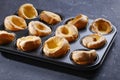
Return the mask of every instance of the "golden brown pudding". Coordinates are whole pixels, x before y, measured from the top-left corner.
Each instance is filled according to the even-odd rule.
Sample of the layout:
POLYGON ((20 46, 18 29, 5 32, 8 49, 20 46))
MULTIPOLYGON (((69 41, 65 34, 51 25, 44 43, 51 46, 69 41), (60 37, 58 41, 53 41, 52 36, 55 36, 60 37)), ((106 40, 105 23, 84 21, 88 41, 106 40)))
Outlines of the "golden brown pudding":
POLYGON ((6 31, 0 30, 0 45, 5 44, 7 44, 11 42, 15 39, 15 34, 14 33, 10 33, 6 31))
POLYGON ((28 26, 29 33, 32 35, 39 36, 46 36, 50 34, 51 32, 51 31, 50 27, 49 27, 43 23, 38 21, 31 21, 28 26))
POLYGON ((33 19, 37 17, 38 15, 37 11, 33 5, 29 3, 27 3, 22 5, 21 5, 18 11, 18 15, 21 17, 25 18, 26 19, 33 19))
POLYGON ((80 14, 78 15, 67 23, 70 24, 71 24, 77 27, 77 29, 82 29, 86 27, 88 22, 88 17, 86 15, 80 14))
POLYGON ((72 57, 71 57, 73 61, 77 64, 82 65, 93 64, 91 63, 95 62, 96 57, 97 59, 97 52, 94 50, 84 51, 86 50, 80 50, 78 51, 73 51, 72 53, 72 57))
POLYGON ((111 22, 103 18, 99 18, 95 20, 94 20, 91 25, 90 28, 92 31, 100 34, 107 34, 111 32, 112 30, 112 26, 111 22))
POLYGON ((45 55, 49 57, 56 58, 64 56, 66 53, 67 55, 67 53, 70 48, 70 46, 68 42, 65 38, 58 36, 54 36, 45 41, 44 45, 43 46, 43 51, 45 55))
POLYGON ((106 42, 106 38, 99 34, 93 34, 89 35, 83 38, 82 40, 82 44, 86 47, 92 49, 90 48, 95 49, 100 48, 104 46, 106 42))
POLYGON ((4 21, 4 25, 6 30, 15 31, 23 30, 27 28, 27 26, 26 21, 22 18, 18 16, 14 15, 10 15, 12 16, 7 16, 4 21))
POLYGON ((36 49, 40 46, 41 42, 41 39, 39 37, 35 36, 25 36, 27 37, 22 37, 17 39, 17 43, 16 44, 18 49, 24 51, 31 51, 36 49))
POLYGON ((48 11, 42 11, 40 14, 40 19, 49 24, 56 24, 60 22, 61 22, 61 18, 58 14, 48 11))
POLYGON ((57 28, 55 34, 57 36, 61 36, 67 39, 69 43, 70 42, 75 41, 78 37, 78 32, 77 28, 73 25, 69 24, 65 25, 62 25, 57 28))

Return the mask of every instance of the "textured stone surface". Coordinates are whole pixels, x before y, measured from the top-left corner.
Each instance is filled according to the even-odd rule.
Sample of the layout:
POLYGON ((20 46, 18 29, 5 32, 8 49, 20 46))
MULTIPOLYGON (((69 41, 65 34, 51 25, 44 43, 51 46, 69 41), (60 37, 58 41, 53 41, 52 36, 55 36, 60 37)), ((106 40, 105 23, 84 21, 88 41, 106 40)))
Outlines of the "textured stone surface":
POLYGON ((71 71, 63 68, 59 68, 54 65, 54 68, 52 65, 38 62, 37 61, 33 61, 28 59, 20 58, 16 56, 10 55, 6 55, 5 53, 1 54, 0 55, 0 80, 88 80, 86 79, 95 80, 120 80, 120 75, 119 77, 120 71, 120 52, 119 54, 120 48, 120 40, 119 42, 120 36, 120 13, 120 9, 119 4, 120 6, 120 0, 1 0, 0 3, 0 23, 1 25, 5 17, 13 13, 18 10, 19 6, 24 3, 31 3, 37 8, 39 8, 65 14, 69 15, 70 14, 74 16, 76 15, 72 14, 73 13, 82 13, 88 16, 89 18, 94 19, 101 17, 105 18, 109 20, 116 26, 118 33, 118 34, 112 47, 110 50, 108 55, 100 69, 93 72, 89 72, 82 74, 79 73, 75 71, 71 71))

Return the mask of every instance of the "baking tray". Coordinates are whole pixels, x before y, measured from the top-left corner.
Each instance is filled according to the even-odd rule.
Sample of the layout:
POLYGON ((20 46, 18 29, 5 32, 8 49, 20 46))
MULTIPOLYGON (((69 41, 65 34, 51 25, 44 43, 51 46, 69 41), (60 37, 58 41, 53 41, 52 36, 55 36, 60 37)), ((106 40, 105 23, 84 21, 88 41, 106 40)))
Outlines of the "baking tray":
MULTIPOLYGON (((70 19, 76 16, 72 16, 73 14, 76 15, 80 13, 74 14, 76 13, 72 13, 72 14, 71 16, 69 12, 68 15, 63 15, 65 14, 54 12, 60 15, 62 19, 63 20, 59 23, 55 25, 49 25, 44 22, 40 20, 39 15, 37 18, 28 20, 26 19, 27 24, 31 21, 40 21, 44 23, 49 26, 52 30, 52 33, 49 35, 45 37, 41 37, 42 41, 42 43, 39 48, 33 51, 29 52, 25 52, 18 50, 16 46, 16 42, 17 38, 24 36, 30 35, 29 34, 28 29, 22 30, 23 31, 13 32, 16 34, 16 38, 12 43, 5 45, 1 45, 0 47, 0 51, 3 52, 4 52, 17 55, 26 57, 31 58, 35 60, 44 62, 58 65, 59 66, 64 66, 64 67, 73 69, 78 70, 92 70, 98 68, 103 62, 115 38, 117 31, 116 32, 116 27, 113 25, 112 24, 113 28, 112 32, 106 35, 102 35, 106 38, 107 42, 102 48, 98 49, 96 49, 98 56, 97 54, 97 58, 96 60, 93 64, 85 65, 78 65, 74 63, 71 59, 71 52, 75 50, 81 49, 90 50, 90 49, 84 47, 81 43, 81 39, 86 36, 93 33, 90 29, 90 26, 93 21, 93 19, 89 19, 89 21, 86 28, 81 30, 79 30, 79 36, 77 40, 71 43, 70 44, 70 49, 66 55, 64 57, 60 58, 50 58, 45 56, 42 50, 42 48, 44 41, 48 39, 50 37, 55 35, 54 33, 57 27, 64 24, 70 19)), ((3 23, 1 26, 0 24, 0 30, 5 30, 4 27, 3 23)), ((44 10, 37 9, 38 13, 40 14, 41 10, 42 11, 44 10)), ((17 15, 17 13, 14 14, 17 15)), ((53 12, 55 11, 50 11, 53 12)), ((10 32, 12 31, 7 31, 10 32)))

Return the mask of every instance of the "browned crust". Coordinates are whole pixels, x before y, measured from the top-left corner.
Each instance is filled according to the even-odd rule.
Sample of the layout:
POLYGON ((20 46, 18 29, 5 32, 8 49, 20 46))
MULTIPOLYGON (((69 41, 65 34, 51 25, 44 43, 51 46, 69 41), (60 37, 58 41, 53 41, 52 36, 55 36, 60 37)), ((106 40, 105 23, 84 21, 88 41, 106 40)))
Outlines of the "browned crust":
POLYGON ((106 38, 101 35, 97 34, 92 34, 87 36, 82 39, 82 44, 86 47, 92 49, 97 49, 103 47, 107 41, 106 42, 106 38), (98 40, 94 39, 97 38, 95 36, 99 37, 99 39, 98 40))
POLYGON ((97 58, 97 52, 94 50, 84 51, 86 50, 80 50, 76 51, 73 51, 72 54, 72 60, 77 64, 81 65, 85 65, 94 63, 96 58, 97 58))
MULTIPOLYGON (((61 36, 65 38, 70 42, 71 42, 75 41, 78 37, 78 32, 77 28, 73 25, 69 24, 65 25, 62 25, 57 28, 55 34, 57 36, 61 36), (68 33, 66 34, 65 35, 62 31, 64 30, 64 28, 67 29, 68 33)), ((65 31, 66 31, 67 30, 65 30, 65 31)))
POLYGON ((67 40, 62 37, 58 36, 53 36, 55 37, 52 37, 45 41, 44 45, 43 46, 43 51, 45 55, 49 57, 56 58, 64 56, 66 53, 67 55, 67 53, 70 48, 70 46, 67 40), (63 41, 62 42, 62 45, 58 46, 61 47, 56 50, 55 49, 51 51, 47 46, 47 42, 50 40, 55 40, 57 38, 61 38, 60 41, 57 42, 63 41))
POLYGON ((15 39, 15 34, 14 33, 10 33, 5 31, 0 31, 0 45, 5 44, 7 44, 11 42, 15 39))
POLYGON ((87 25, 88 21, 88 17, 86 15, 80 14, 78 15, 67 23, 70 24, 71 24, 76 26, 78 30, 79 29, 84 29, 87 25))
POLYGON ((112 25, 111 22, 108 20, 103 18, 98 18, 93 21, 92 24, 90 25, 90 28, 93 32, 99 33, 99 34, 109 34, 112 31, 112 25), (101 26, 98 25, 97 24, 100 24, 103 25, 103 27, 106 27, 106 30, 103 32, 99 30, 99 29, 101 26), (104 24, 106 24, 104 25, 104 24), (105 25, 107 25, 105 26, 105 25))
POLYGON ((42 11, 40 14, 40 19, 49 24, 52 24, 53 25, 58 23, 61 22, 61 18, 58 14, 48 11, 42 11))
POLYGON ((52 31, 51 31, 50 27, 49 27, 43 23, 38 21, 31 21, 28 26, 29 33, 32 35, 39 36, 43 36, 41 37, 49 35, 52 31), (38 28, 37 29, 37 25, 44 27, 44 30, 42 30, 38 28))
MULTIPOLYGON (((39 38, 32 40, 23 40, 22 41, 23 37, 17 39, 17 43, 16 44, 19 50, 26 51, 31 51, 37 49, 40 45, 41 43, 41 39, 39 38)), ((29 37, 27 36, 25 37, 24 38, 25 38, 29 37)), ((31 35, 31 37, 32 37, 32 36, 31 35)), ((34 37, 35 39, 35 36, 34 37)))
POLYGON ((4 25, 6 30, 15 31, 23 30, 27 28, 27 25, 24 19, 15 15, 10 15, 12 16, 7 16, 4 21, 4 25), (19 26, 12 22, 12 18, 15 18, 20 20, 22 24, 23 25, 19 26))
POLYGON ((37 11, 33 5, 29 3, 28 3, 21 5, 18 10, 18 15, 23 18, 26 19, 33 19, 37 17, 38 15, 37 11), (31 6, 29 7, 33 8, 34 12, 34 14, 32 18, 29 17, 25 15, 25 12, 24 14, 23 10, 25 6, 31 6))

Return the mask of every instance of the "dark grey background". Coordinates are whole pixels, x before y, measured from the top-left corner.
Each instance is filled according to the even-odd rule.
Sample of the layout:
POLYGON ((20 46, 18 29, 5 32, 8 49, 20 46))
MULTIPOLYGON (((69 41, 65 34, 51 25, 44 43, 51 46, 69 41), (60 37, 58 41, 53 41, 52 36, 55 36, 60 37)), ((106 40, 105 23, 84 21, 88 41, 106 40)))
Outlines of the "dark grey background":
POLYGON ((48 64, 31 60, 31 59, 26 58, 8 54, 4 53, 1 53, 0 56, 0 80, 90 80, 120 80, 120 52, 119 54, 120 48, 120 43, 119 41, 120 37, 119 33, 120 27, 120 9, 119 4, 120 6, 120 0, 1 0, 0 3, 0 24, 2 24, 4 20, 5 17, 12 14, 16 11, 18 10, 19 6, 25 3, 32 3, 36 8, 41 9, 53 11, 60 13, 62 13, 66 15, 68 13, 74 13, 79 14, 77 13, 82 13, 88 16, 89 18, 94 19, 101 17, 105 18, 109 20, 116 26, 117 30, 118 31, 117 36, 107 56, 102 66, 97 70, 90 72, 81 72, 75 71, 60 67, 58 67, 55 65, 48 64))

